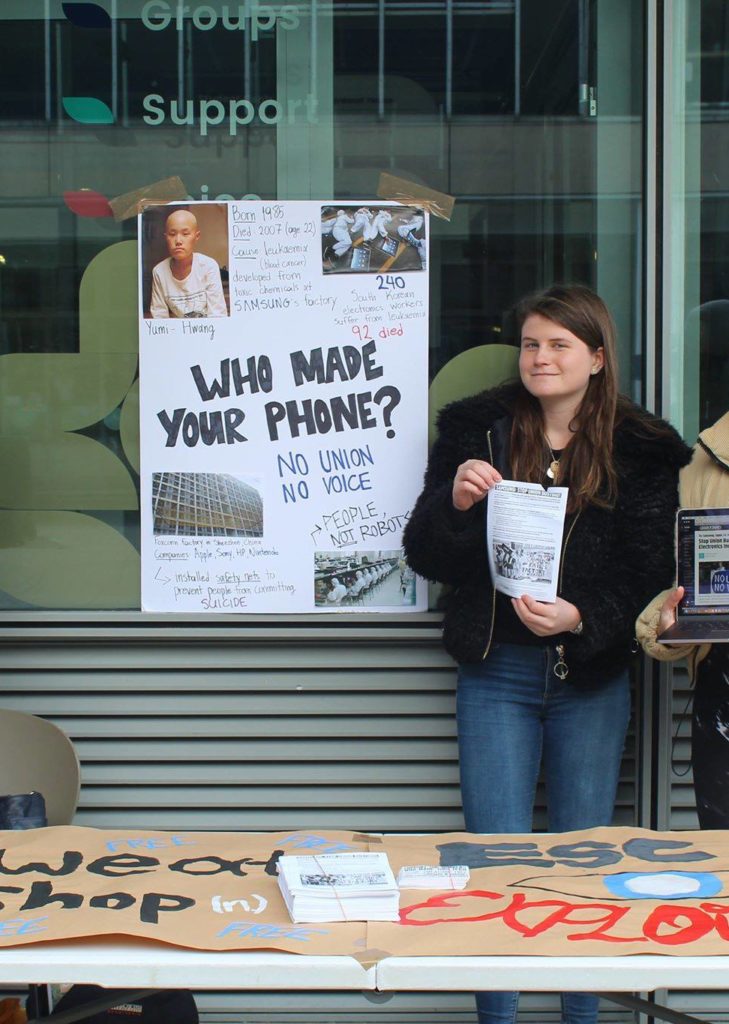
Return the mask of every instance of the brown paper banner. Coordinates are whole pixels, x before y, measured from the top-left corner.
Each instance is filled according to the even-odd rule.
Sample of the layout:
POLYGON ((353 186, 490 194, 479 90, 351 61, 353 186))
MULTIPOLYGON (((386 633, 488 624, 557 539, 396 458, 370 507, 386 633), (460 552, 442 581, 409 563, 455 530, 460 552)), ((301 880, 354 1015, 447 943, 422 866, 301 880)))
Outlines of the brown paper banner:
POLYGON ((524 954, 550 956, 653 954, 682 955, 726 955, 729 951, 729 834, 721 831, 664 833, 628 828, 605 828, 554 835, 480 836, 464 833, 423 836, 368 836, 353 832, 191 833, 58 827, 0 833, 0 948, 28 943, 121 935, 205 950, 271 949, 307 954, 352 956, 367 967, 388 956, 524 954), (371 847, 386 851, 395 875, 402 866, 468 864, 471 881, 464 891, 401 890, 399 923, 292 924, 278 889, 275 865, 282 854, 316 854, 363 850, 371 847))
POLYGON ((42 829, 0 832, 0 947, 34 942, 95 936, 126 935, 204 950, 272 949, 295 953, 352 955, 366 947, 366 925, 361 922, 338 924, 293 924, 278 889, 275 864, 282 854, 317 854, 368 849, 365 842, 353 842, 351 832, 314 833, 305 831, 269 834, 209 833, 172 833, 145 831, 99 830, 76 827, 53 827, 42 829))
POLYGON ((381 198, 409 205, 413 205, 423 208, 435 216, 450 221, 455 203, 455 197, 438 191, 409 180, 397 177, 386 172, 381 172, 378 185, 377 194, 381 198))
POLYGON ((182 180, 177 176, 172 176, 161 180, 113 198, 109 203, 116 221, 119 222, 139 214, 146 206, 183 201, 188 198, 188 192, 182 180))
POLYGON ((729 954, 729 835, 721 832, 660 833, 630 828, 605 828, 560 834, 542 835, 478 836, 466 833, 423 837, 385 837, 384 846, 395 874, 405 864, 469 865, 471 873, 467 889, 456 892, 401 891, 399 925, 372 923, 368 926, 368 943, 400 955, 520 955, 569 956, 645 954, 698 955, 729 954))

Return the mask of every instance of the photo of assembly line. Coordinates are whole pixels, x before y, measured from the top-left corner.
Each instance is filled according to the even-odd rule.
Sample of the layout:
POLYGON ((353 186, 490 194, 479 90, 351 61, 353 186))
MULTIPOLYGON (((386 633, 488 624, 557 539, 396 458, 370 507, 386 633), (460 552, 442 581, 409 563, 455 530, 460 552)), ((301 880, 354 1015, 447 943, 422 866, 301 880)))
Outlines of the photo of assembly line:
POLYGON ((324 274, 339 273, 400 273, 404 271, 422 271, 426 269, 426 224, 423 209, 412 206, 321 206, 322 268, 324 274))

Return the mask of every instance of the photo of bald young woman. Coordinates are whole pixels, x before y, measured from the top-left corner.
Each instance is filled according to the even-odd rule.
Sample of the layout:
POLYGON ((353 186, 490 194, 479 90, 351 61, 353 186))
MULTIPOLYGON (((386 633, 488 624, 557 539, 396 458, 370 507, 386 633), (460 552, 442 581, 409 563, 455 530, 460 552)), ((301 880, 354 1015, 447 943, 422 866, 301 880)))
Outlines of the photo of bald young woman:
POLYGON ((227 241, 227 211, 224 204, 196 204, 198 205, 155 208, 144 214, 145 315, 151 318, 198 318, 229 316, 226 299, 228 246, 227 241))

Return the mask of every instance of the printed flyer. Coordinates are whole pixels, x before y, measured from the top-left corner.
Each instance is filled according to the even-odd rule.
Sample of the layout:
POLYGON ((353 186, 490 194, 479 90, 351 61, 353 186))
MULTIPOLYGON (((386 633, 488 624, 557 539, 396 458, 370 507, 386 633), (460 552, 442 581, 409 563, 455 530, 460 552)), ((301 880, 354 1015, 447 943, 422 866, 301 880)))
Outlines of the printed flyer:
POLYGON ((171 204, 148 207, 140 216, 140 404, 143 610, 157 612, 270 613, 419 611, 428 606, 426 588, 403 561, 402 532, 421 487, 427 453, 428 284, 428 217, 421 208, 396 204, 249 201, 171 204))

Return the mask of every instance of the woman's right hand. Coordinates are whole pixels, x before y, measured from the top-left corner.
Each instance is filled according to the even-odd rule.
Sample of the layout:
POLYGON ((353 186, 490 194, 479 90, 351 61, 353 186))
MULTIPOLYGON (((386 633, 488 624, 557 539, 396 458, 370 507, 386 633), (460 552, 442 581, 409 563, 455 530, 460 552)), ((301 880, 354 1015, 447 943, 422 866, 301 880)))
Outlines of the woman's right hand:
POLYGON ((670 592, 664 601, 660 609, 659 618, 657 628, 657 636, 659 637, 671 626, 676 622, 676 609, 684 595, 684 588, 680 586, 670 592))
POLYGON ((503 480, 501 475, 493 466, 482 460, 472 459, 465 462, 459 466, 454 479, 452 493, 452 501, 455 508, 460 511, 467 511, 484 498, 489 489, 503 480))

